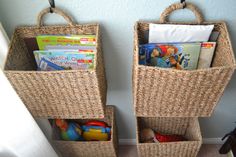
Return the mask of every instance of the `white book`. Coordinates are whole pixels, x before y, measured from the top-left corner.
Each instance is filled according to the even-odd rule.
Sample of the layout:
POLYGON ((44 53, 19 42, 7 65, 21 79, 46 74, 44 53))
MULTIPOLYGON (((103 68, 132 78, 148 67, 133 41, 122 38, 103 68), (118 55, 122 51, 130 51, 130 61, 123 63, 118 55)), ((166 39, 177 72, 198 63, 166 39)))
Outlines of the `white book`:
POLYGON ((214 25, 183 25, 163 24, 150 24, 149 27, 149 43, 160 43, 187 42, 206 42, 208 41, 212 31, 214 27, 214 25))

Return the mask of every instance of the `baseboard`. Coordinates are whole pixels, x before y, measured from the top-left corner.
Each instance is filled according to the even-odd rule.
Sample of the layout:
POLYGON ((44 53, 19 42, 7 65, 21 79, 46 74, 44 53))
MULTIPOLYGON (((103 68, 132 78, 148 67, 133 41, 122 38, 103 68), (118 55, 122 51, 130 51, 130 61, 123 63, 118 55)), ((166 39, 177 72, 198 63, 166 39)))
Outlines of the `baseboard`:
POLYGON ((203 138, 203 144, 222 144, 225 142, 221 140, 223 138, 203 138))
MULTIPOLYGON (((225 142, 221 140, 221 138, 203 138, 203 144, 222 144, 225 142)), ((136 145, 136 139, 119 139, 119 144, 122 145, 136 145)))

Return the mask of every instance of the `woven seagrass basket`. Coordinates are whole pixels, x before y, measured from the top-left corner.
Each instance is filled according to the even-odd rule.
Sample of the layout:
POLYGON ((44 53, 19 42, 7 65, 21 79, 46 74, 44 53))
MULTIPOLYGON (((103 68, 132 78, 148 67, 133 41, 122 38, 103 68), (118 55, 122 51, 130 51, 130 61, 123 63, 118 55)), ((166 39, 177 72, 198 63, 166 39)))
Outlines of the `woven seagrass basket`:
POLYGON ((137 128, 136 132, 138 153, 139 157, 196 157, 198 153, 201 146, 202 140, 199 123, 197 118, 167 118, 163 117, 159 118, 143 117, 137 117, 137 128), (140 131, 145 128, 150 128, 157 132, 164 134, 174 134, 183 135, 188 141, 175 142, 155 143, 141 143, 140 140, 140 131))
POLYGON ((68 21, 69 25, 43 26, 43 16, 50 12, 49 7, 40 13, 38 17, 38 26, 18 27, 15 31, 12 38, 9 52, 5 66, 5 73, 14 88, 22 100, 33 116, 37 117, 58 118, 104 118, 104 109, 106 102, 106 93, 107 89, 101 44, 100 28, 98 24, 78 25, 73 23, 71 18, 61 10, 57 8, 53 9, 53 12, 62 16, 68 21), (95 54, 95 68, 91 70, 74 70, 52 71, 37 71, 36 63, 33 55, 33 51, 37 45, 35 37, 42 34, 59 35, 68 35, 91 34, 96 35, 97 44, 96 47, 97 51, 95 54))
MULTIPOLYGON (((111 137, 110 141, 84 141, 86 142, 78 141, 62 141, 58 135, 58 130, 54 127, 53 143, 55 146, 56 150, 57 150, 61 153, 63 157, 117 157, 118 143, 116 128, 115 114, 115 110, 114 106, 108 106, 107 105, 106 110, 105 117, 102 119, 97 119, 106 122, 110 127, 111 125, 111 137)), ((83 119, 84 120, 78 120, 78 122, 83 123, 87 121, 83 119)))
POLYGON ((225 22, 204 22, 203 17, 199 10, 192 4, 186 2, 186 8, 193 11, 197 18, 197 22, 190 23, 172 22, 167 22, 167 18, 171 12, 183 8, 183 3, 177 3, 168 7, 162 14, 159 22, 152 22, 153 23, 158 23, 198 25, 203 25, 214 24, 214 30, 220 32, 217 42, 217 47, 211 68, 199 70, 178 70, 139 65, 138 60, 139 44, 147 43, 149 41, 145 41, 145 32, 149 30, 149 25, 151 22, 136 22, 134 40, 133 73, 133 99, 136 115, 137 116, 143 117, 147 116, 152 117, 206 117, 210 116, 220 99, 235 70, 235 58, 226 24, 225 22))

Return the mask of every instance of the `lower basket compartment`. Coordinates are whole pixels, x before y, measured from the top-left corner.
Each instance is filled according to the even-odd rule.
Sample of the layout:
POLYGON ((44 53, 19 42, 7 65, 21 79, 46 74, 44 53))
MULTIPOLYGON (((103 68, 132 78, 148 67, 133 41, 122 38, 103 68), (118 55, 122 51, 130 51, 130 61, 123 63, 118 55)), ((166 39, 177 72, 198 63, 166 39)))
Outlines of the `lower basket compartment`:
POLYGON ((151 118, 137 117, 137 131, 136 129, 137 137, 137 143, 138 153, 139 157, 196 157, 198 153, 201 146, 202 140, 200 128, 199 123, 197 118, 163 118, 165 117, 159 118, 151 118), (141 143, 140 138, 140 134, 141 130, 146 128, 150 128, 157 132, 159 132, 165 134, 172 134, 183 135, 188 141, 175 142, 155 143, 141 143))
MULTIPOLYGON (((53 127, 53 143, 57 151, 64 157, 117 157, 118 143, 116 128, 115 115, 115 110, 114 106, 107 106, 106 109, 105 117, 102 119, 95 119, 98 120, 103 121, 107 123, 111 128, 111 139, 108 141, 66 141, 60 140, 60 138, 55 127, 53 127)), ((78 122, 83 123, 89 120, 85 119, 77 119, 78 122)))

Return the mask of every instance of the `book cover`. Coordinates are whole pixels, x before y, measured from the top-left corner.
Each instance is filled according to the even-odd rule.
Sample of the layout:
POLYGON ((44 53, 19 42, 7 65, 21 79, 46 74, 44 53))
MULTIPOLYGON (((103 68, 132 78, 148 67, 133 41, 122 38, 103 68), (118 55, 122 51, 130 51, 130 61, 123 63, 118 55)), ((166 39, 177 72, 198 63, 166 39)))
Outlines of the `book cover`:
POLYGON ((94 69, 95 65, 94 60, 95 54, 93 53, 83 53, 71 52, 65 51, 67 52, 59 51, 34 51, 34 54, 37 62, 39 63, 39 61, 43 58, 65 69, 65 70, 69 70, 88 69, 94 69))
POLYGON ((203 42, 201 45, 201 51, 198 64, 198 69, 210 68, 209 67, 211 66, 212 59, 215 51, 216 43, 217 42, 203 42))
POLYGON ((201 43, 173 43, 169 44, 150 44, 140 45, 139 56, 140 59, 142 56, 142 60, 138 60, 140 64, 144 64, 150 66, 155 66, 165 68, 172 68, 182 70, 182 69, 189 70, 197 69, 198 61, 201 47, 201 43), (145 59, 143 55, 143 54, 145 54, 145 59))
POLYGON ((39 67, 38 66, 39 70, 44 71, 50 71, 59 70, 63 70, 65 69, 49 61, 44 58, 43 58, 40 60, 39 67))
POLYGON ((94 35, 78 35, 66 36, 48 35, 41 35, 36 37, 37 42, 39 49, 40 50, 63 49, 71 50, 86 49, 94 49, 96 45, 96 36, 94 35))

